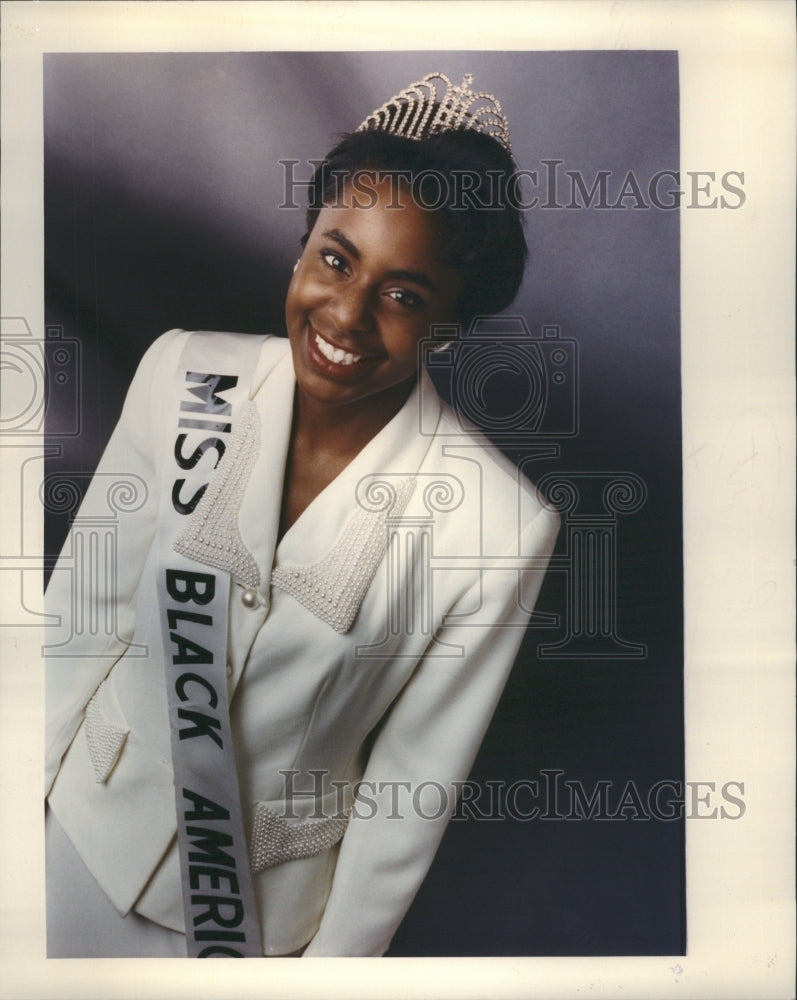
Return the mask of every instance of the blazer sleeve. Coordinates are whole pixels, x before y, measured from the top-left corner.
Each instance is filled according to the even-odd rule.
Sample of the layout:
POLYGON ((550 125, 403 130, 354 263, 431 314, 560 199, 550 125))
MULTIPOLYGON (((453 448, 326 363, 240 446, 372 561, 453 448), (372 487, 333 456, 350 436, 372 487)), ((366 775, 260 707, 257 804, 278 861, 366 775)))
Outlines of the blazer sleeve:
POLYGON ((430 866, 455 804, 456 783, 465 782, 515 659, 558 532, 559 516, 543 507, 523 532, 521 551, 529 555, 528 569, 523 572, 520 601, 517 571, 487 567, 451 610, 437 637, 465 648, 459 659, 428 656, 421 661, 384 720, 372 748, 352 816, 341 845, 330 896, 318 930, 303 956, 378 956, 384 954, 430 866), (480 627, 471 611, 479 606, 480 627))
POLYGON ((120 417, 83 500, 76 521, 85 523, 93 517, 109 519, 108 497, 115 484, 130 483, 127 496, 136 496, 129 509, 118 513, 112 578, 97 586, 95 576, 80 573, 76 559, 80 547, 90 538, 90 531, 81 534, 73 524, 48 585, 45 602, 47 613, 58 620, 46 648, 46 708, 45 795, 49 793, 61 762, 80 725, 89 699, 132 640, 137 589, 156 530, 158 503, 157 471, 162 458, 162 433, 171 378, 188 332, 173 329, 159 337, 144 355, 131 384, 120 417), (115 622, 115 628, 107 628, 107 622, 115 622))

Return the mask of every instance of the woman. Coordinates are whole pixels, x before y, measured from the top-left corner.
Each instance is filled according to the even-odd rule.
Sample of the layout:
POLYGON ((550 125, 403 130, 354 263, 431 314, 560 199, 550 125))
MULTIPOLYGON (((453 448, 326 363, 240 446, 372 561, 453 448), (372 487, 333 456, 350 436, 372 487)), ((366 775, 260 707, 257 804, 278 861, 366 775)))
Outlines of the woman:
POLYGON ((428 342, 447 352, 456 327, 509 305, 522 279, 525 251, 519 214, 507 196, 514 168, 499 102, 432 73, 381 107, 333 150, 312 181, 307 235, 285 300, 288 339, 170 331, 147 351, 48 591, 48 604, 68 629, 60 653, 48 659, 48 952, 53 955, 382 955, 426 873, 508 675, 558 530, 558 519, 500 454, 441 403, 418 359, 428 342), (147 486, 141 503, 120 519, 110 586, 75 570, 77 554, 96 550, 96 520, 112 476, 126 475, 147 486))

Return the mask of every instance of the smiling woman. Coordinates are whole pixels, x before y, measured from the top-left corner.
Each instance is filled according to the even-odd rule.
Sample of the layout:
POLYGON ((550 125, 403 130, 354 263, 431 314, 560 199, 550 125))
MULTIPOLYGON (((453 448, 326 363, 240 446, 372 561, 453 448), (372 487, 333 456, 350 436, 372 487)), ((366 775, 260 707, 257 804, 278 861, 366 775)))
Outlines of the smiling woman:
POLYGON ((307 235, 285 299, 289 345, 283 338, 174 330, 160 337, 142 360, 117 426, 50 583, 47 610, 60 616, 65 632, 48 663, 48 939, 50 955, 382 955, 425 876, 514 661, 558 531, 558 517, 508 461, 438 398, 419 361, 424 345, 446 330, 510 303, 522 278, 525 248, 519 214, 505 196, 514 169, 505 119, 497 100, 433 73, 383 105, 330 153, 312 182, 307 235), (110 477, 124 475, 146 485, 139 502, 128 504, 106 556, 114 576, 73 570, 76 553, 97 554, 96 526, 110 477), (462 198, 488 178, 496 199, 462 198))

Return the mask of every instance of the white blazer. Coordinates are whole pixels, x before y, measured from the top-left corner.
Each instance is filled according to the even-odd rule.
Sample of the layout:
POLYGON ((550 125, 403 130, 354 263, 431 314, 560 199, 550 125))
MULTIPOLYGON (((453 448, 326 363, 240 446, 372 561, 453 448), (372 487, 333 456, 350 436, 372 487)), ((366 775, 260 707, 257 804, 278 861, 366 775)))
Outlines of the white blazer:
MULTIPOLYGON (((276 545, 295 384, 288 344, 279 338, 263 338, 249 392, 259 445, 249 449, 243 467, 219 464, 211 516, 219 537, 239 533, 247 559, 232 568, 227 674, 242 801, 266 955, 288 954, 306 945, 305 955, 383 955, 429 867, 454 804, 456 784, 466 779, 515 658, 556 537, 559 519, 511 464, 475 430, 465 429, 437 395, 424 371, 407 404, 316 499, 276 545), (397 498, 389 522, 375 501, 386 493, 369 476, 387 482, 397 498)), ((189 333, 171 330, 150 348, 137 371, 122 413, 48 588, 47 610, 61 619, 60 638, 51 640, 47 671, 47 784, 50 806, 88 868, 121 914, 134 910, 166 926, 183 931, 169 732, 155 584, 158 556, 155 538, 160 491, 173 488, 160 469, 165 430, 174 426, 174 375, 189 333), (75 583, 77 548, 99 533, 77 527, 107 520, 108 484, 117 476, 145 484, 144 499, 117 516, 111 581, 75 583), (77 615, 74 600, 91 611, 77 615)), ((232 364, 251 336, 219 333, 215 343, 232 364)), ((199 547, 190 553, 200 564, 212 558, 199 547)))

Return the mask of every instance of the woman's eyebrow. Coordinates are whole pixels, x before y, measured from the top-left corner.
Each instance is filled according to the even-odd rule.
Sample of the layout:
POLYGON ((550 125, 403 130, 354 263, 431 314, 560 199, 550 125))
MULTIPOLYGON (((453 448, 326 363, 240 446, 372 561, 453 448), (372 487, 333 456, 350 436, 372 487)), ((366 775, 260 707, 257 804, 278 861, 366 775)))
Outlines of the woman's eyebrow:
MULTIPOLYGON (((425 272, 403 269, 392 269, 387 272, 387 277, 393 280, 402 280, 411 282, 426 288, 432 292, 436 291, 435 285, 425 272)), ((323 237, 335 241, 352 257, 356 260, 360 260, 360 252, 352 241, 340 230, 336 228, 332 228, 323 232, 323 237)))
POLYGON ((357 248, 346 235, 337 228, 333 228, 324 232, 323 236, 336 242, 351 256, 356 260, 360 260, 360 254, 357 248))
POLYGON ((435 292, 436 288, 430 278, 423 272, 401 269, 393 269, 387 272, 387 277, 393 280, 402 280, 417 284, 426 288, 431 292, 435 292))

